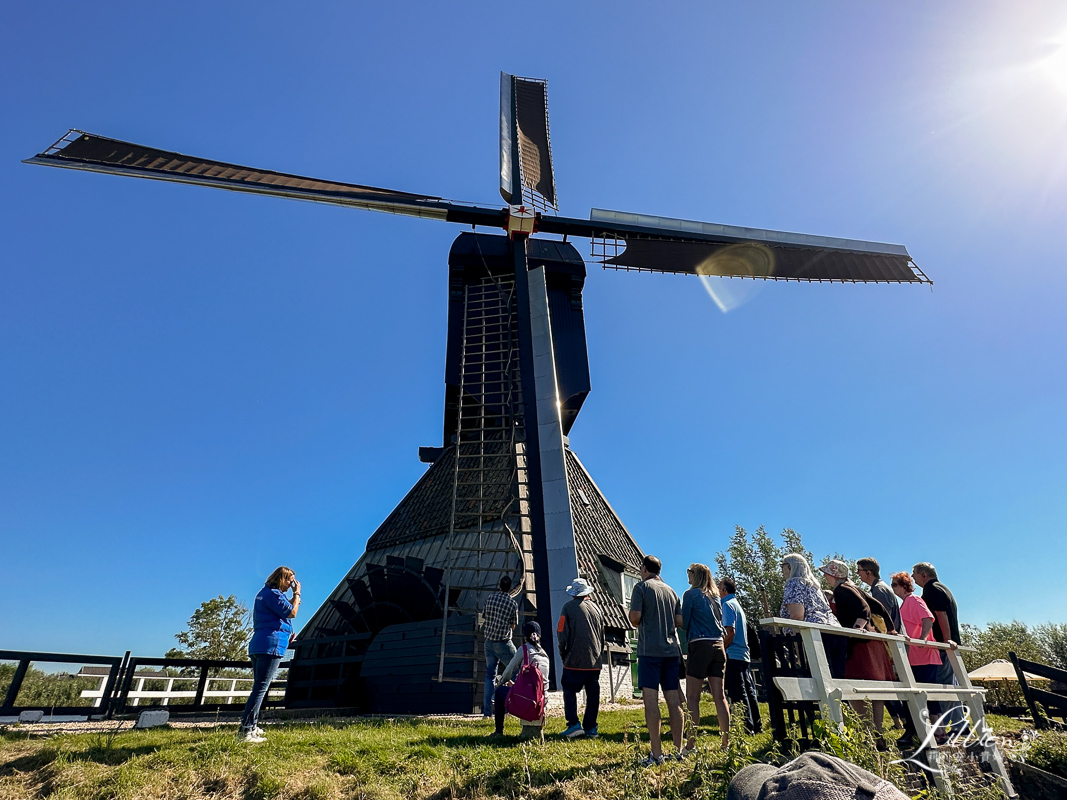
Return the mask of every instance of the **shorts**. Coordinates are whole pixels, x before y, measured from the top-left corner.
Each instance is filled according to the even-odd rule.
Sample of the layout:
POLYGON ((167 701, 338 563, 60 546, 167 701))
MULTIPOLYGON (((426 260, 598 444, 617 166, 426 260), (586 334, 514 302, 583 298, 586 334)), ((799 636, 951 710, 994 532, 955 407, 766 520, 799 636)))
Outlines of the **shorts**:
POLYGON ((680 656, 663 657, 649 656, 638 656, 638 688, 657 690, 661 688, 665 691, 680 690, 679 674, 681 660, 680 656))
POLYGON ((699 640, 689 643, 688 650, 686 676, 700 679, 711 678, 723 679, 725 675, 726 654, 721 640, 699 640))

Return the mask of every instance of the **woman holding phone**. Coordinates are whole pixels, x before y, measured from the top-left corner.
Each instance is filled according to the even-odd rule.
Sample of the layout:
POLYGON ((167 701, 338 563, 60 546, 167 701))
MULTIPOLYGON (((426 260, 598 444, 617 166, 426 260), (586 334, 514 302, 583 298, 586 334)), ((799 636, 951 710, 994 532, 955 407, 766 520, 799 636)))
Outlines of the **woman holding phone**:
POLYGON ((300 605, 301 587, 292 569, 282 566, 272 572, 263 588, 256 596, 253 608, 253 635, 249 645, 249 654, 252 662, 254 683, 243 713, 239 735, 243 741, 253 743, 266 741, 258 722, 260 709, 287 649, 293 630, 290 620, 296 617, 300 605), (285 594, 290 588, 294 591, 290 599, 285 594))

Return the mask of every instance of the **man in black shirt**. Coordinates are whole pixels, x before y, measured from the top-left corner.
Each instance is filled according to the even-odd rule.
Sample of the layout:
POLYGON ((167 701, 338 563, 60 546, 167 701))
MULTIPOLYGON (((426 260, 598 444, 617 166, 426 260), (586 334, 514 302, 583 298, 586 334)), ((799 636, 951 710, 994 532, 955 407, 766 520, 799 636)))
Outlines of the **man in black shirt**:
POLYGON ((935 639, 939 642, 957 644, 960 639, 956 602, 950 590, 939 581, 936 570, 931 563, 922 562, 914 566, 912 576, 916 584, 923 588, 922 598, 934 616, 933 631, 935 639))
MULTIPOLYGON (((913 568, 912 577, 916 584, 923 588, 922 599, 934 616, 933 633, 936 641, 949 644, 954 651, 960 639, 960 635, 956 603, 950 590, 939 581, 936 570, 933 565, 927 562, 919 562, 913 568)), ((962 709, 958 703, 942 702, 936 704, 940 716, 951 710, 952 714, 946 721, 946 726, 939 730, 938 739, 942 739, 950 729, 955 732, 958 724, 963 725, 963 716, 962 709)), ((942 662, 937 674, 937 682, 944 685, 958 685, 949 658, 948 651, 942 649, 941 657, 942 662)))

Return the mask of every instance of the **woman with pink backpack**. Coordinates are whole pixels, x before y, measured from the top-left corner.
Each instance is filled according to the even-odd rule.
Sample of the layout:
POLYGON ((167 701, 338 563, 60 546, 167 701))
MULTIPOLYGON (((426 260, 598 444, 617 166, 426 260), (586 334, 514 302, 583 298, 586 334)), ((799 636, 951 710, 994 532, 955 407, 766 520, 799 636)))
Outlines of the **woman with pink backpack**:
POLYGON ((489 738, 498 738, 504 736, 504 722, 506 714, 511 713, 522 721, 521 741, 536 738, 543 740, 543 730, 547 700, 548 679, 550 664, 548 654, 540 645, 541 629, 536 621, 528 621, 523 627, 524 644, 517 651, 498 678, 494 706, 496 728, 489 738))

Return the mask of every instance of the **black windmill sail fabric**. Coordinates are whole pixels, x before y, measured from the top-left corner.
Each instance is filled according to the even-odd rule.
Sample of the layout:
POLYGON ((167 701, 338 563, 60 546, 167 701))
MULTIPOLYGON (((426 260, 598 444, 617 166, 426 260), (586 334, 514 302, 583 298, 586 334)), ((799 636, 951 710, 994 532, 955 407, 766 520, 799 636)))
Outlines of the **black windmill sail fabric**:
POLYGON ((550 207, 556 207, 556 193, 552 166, 548 124, 546 87, 545 82, 515 77, 515 114, 522 179, 524 186, 539 193, 550 207))
POLYGON ((29 163, 196 184, 231 190, 258 193, 410 215, 445 219, 450 205, 441 198, 372 187, 315 179, 284 173, 247 167, 153 148, 73 130, 48 150, 28 160, 29 163))
POLYGON ((857 282, 932 283, 915 264, 905 246, 658 217, 593 209, 589 221, 565 218, 543 218, 538 228, 543 231, 590 237, 603 265, 615 269, 778 280, 857 282))

